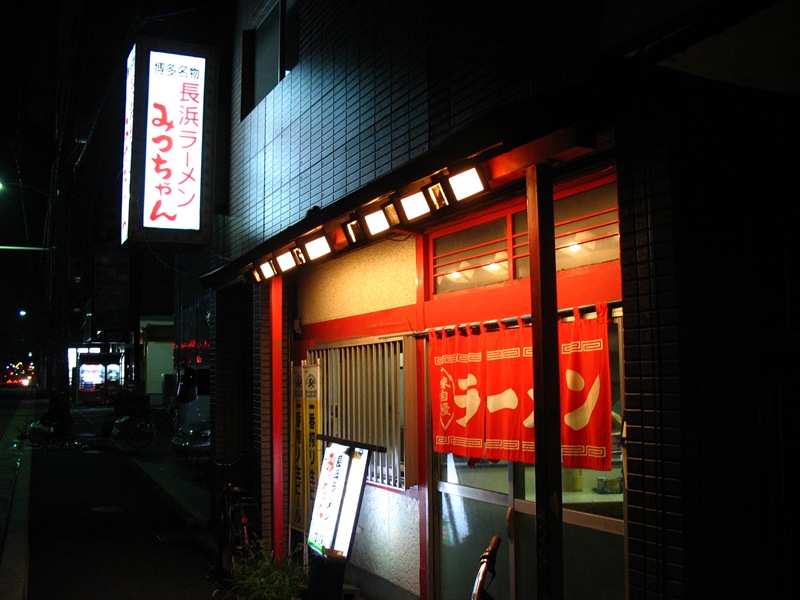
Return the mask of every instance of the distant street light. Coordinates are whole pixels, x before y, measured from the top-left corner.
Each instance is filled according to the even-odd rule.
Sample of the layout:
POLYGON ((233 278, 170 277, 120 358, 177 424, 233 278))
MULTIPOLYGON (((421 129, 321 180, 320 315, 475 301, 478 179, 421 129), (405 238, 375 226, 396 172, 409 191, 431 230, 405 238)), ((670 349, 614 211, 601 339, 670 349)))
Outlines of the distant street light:
POLYGON ((30 185, 13 182, 6 184, 0 182, 0 191, 7 185, 29 190, 40 193, 49 198, 49 194, 45 191, 30 185))

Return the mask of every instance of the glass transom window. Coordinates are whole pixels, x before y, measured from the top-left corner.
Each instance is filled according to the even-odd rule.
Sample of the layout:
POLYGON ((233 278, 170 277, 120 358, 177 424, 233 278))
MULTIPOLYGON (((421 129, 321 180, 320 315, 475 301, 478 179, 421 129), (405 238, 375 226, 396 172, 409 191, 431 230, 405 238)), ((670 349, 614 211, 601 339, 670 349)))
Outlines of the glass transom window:
MULTIPOLYGON (((450 230, 432 238, 433 293, 439 294, 505 282, 530 276, 529 247, 526 211, 523 204, 517 203, 503 215, 473 219, 454 231, 450 230)), ((616 178, 612 174, 603 177, 563 184, 554 189, 554 203, 556 270, 561 271, 619 259, 619 235, 616 178)))

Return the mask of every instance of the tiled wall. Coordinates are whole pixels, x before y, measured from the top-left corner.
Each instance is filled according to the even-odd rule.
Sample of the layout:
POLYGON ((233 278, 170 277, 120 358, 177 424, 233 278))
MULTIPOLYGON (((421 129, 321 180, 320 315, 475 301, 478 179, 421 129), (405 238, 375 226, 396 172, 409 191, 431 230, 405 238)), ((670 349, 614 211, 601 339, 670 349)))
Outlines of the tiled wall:
POLYGON ((592 8, 578 10, 568 6, 539 7, 530 15, 515 4, 500 11, 478 3, 405 1, 397 0, 384 2, 307 0, 300 3, 300 62, 248 116, 240 115, 241 71, 241 30, 256 28, 265 14, 263 1, 245 0, 234 29, 231 159, 229 215, 218 219, 218 252, 225 256, 237 256, 303 218, 311 207, 325 207, 430 150, 486 110, 573 82, 586 72, 600 25, 592 8))
POLYGON ((670 205, 669 152, 655 125, 643 118, 618 132, 617 140, 620 147, 619 181, 620 236, 623 283, 626 418, 628 438, 627 508, 630 587, 634 595, 654 586, 664 592, 671 586, 679 586, 682 579, 682 526, 681 461, 680 400, 677 373, 673 368, 678 340, 675 318, 675 272, 670 205))
POLYGON ((741 151, 745 148, 779 148, 787 131, 760 121, 790 109, 779 100, 764 103, 745 91, 666 76, 647 90, 648 81, 640 80, 617 130, 625 340, 625 392, 628 429, 628 569, 630 597, 744 597, 781 589, 781 564, 786 560, 779 541, 782 505, 780 392, 786 356, 763 349, 780 347, 790 318, 785 300, 787 239, 779 235, 780 190, 788 188, 787 157, 741 151), (755 472, 760 492, 745 483, 755 472), (776 576, 753 577, 755 571, 776 576), (764 205, 763 198, 777 198, 764 205))
MULTIPOLYGON (((232 102, 233 122, 230 217, 223 219, 222 253, 235 256, 301 219, 311 207, 328 205, 427 149, 424 53, 420 27, 405 10, 389 14, 383 3, 356 4, 312 1, 303 3, 300 62, 269 96, 242 120, 236 96, 232 102)), ((258 26, 256 3, 246 3, 249 7, 236 30, 258 26)), ((233 55, 235 64, 242 50, 238 45, 233 55)))

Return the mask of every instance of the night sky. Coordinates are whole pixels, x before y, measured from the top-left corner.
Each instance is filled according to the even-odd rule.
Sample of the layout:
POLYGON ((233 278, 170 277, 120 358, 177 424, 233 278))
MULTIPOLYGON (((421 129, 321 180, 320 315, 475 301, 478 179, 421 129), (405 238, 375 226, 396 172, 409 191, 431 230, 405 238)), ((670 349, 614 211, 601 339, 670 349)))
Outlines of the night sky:
MULTIPOLYGON (((18 3, 4 7, 2 16, 0 106, 0 181, 6 185, 0 192, 0 246, 50 247, 56 240, 45 235, 45 220, 69 221, 67 240, 59 240, 59 249, 68 245, 72 263, 82 251, 91 253, 92 244, 113 242, 118 233, 124 97, 125 60, 137 35, 202 43, 219 36, 221 20, 214 15, 227 2, 176 0, 161 1, 47 0, 41 3, 18 3), (58 188, 58 201, 48 216, 48 192, 58 188)), ((0 360, 30 344, 30 338, 49 335, 43 329, 50 300, 46 283, 50 272, 48 252, 1 250, 3 285, 0 294, 0 360), (21 307, 28 310, 27 324, 16 314, 21 307)))

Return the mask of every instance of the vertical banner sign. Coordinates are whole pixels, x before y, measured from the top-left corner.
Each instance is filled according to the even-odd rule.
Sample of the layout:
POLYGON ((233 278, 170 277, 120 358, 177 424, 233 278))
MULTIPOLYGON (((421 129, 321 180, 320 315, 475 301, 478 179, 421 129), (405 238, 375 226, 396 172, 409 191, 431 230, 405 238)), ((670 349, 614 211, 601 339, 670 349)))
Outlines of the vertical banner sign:
POLYGON ((310 507, 314 506, 315 496, 318 486, 317 478, 320 467, 321 451, 318 447, 317 435, 320 431, 319 418, 319 379, 320 369, 318 365, 303 365, 302 369, 303 383, 303 409, 304 433, 303 450, 305 454, 305 489, 304 493, 306 500, 305 505, 304 522, 308 523, 310 516, 310 507))
POLYGON ((122 179, 121 222, 120 240, 123 244, 128 238, 130 224, 128 219, 130 212, 132 150, 134 110, 135 74, 136 52, 135 45, 129 54, 127 61, 126 78, 125 105, 124 138, 122 179))
POLYGON ((303 369, 299 366, 293 366, 291 371, 292 383, 292 389, 290 419, 290 470, 291 478, 289 504, 289 523, 291 528, 300 531, 305 532, 307 520, 306 494, 307 476, 305 443, 303 399, 303 369))
POLYGON ((576 309, 574 321, 559 323, 561 409, 562 419, 561 429, 563 466, 567 468, 583 468, 601 470, 611 470, 611 390, 608 348, 608 313, 606 304, 597 304, 597 319, 582 319, 576 309))
POLYGON ((205 58, 154 51, 150 53, 145 162, 146 166, 143 195, 143 228, 199 231, 201 218, 201 196, 203 114, 205 91, 205 58))

